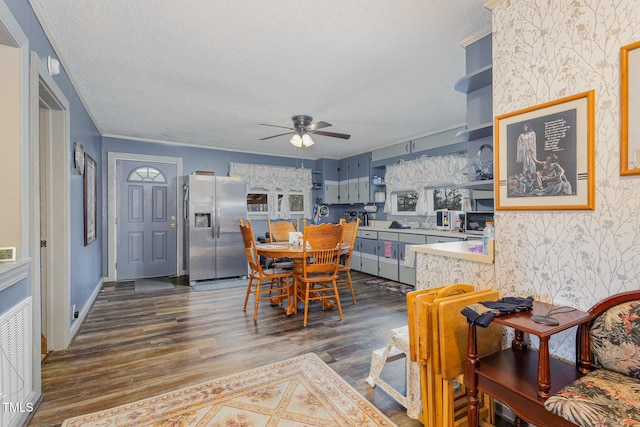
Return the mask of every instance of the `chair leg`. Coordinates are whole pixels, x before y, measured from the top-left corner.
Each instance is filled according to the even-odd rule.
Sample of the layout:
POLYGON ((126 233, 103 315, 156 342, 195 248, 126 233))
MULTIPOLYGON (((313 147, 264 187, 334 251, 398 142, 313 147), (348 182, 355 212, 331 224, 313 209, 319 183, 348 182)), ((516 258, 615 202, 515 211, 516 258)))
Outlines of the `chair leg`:
POLYGON ((354 291, 352 281, 350 274, 350 271, 346 271, 346 274, 347 280, 352 297, 352 298, 354 305, 356 304, 356 300, 354 291))
POLYGON ((306 283, 305 292, 304 309, 303 326, 307 327, 307 319, 309 304, 309 297, 311 284, 312 283, 308 282, 306 283))
POLYGON ((335 296, 336 302, 338 308, 340 319, 341 321, 343 318, 341 306, 338 289, 336 280, 334 280, 332 281, 333 285, 333 288, 335 296))
POLYGON ((251 276, 248 282, 248 284, 245 298, 244 303, 243 310, 246 311, 249 295, 251 294, 252 287, 252 283, 254 279, 252 276, 251 276))
POLYGON ((258 308, 260 297, 260 289, 262 285, 261 280, 257 279, 257 282, 255 291, 255 295, 254 316, 254 322, 258 321, 257 320, 258 308))

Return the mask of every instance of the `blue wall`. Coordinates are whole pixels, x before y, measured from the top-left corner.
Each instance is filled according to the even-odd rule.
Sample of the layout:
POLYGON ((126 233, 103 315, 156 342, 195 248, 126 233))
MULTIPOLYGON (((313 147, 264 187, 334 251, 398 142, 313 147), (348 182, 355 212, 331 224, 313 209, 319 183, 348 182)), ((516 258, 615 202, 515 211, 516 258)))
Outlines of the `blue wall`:
MULTIPOLYGON (((70 192, 70 210, 71 232, 70 250, 71 260, 70 289, 70 304, 81 307, 85 304, 102 277, 101 261, 102 257, 102 238, 99 234, 97 241, 85 247, 83 236, 83 190, 82 177, 73 173, 73 166, 70 161, 69 167, 71 171, 70 188, 65 190, 70 192)), ((68 101, 70 110, 70 139, 66 148, 72 153, 73 141, 81 141, 87 153, 101 165, 101 138, 98 132, 71 83, 66 71, 62 68, 61 75, 52 77, 68 101)), ((3 0, 29 40, 29 48, 45 63, 48 56, 58 57, 45 34, 30 5, 27 0, 3 0)), ((98 212, 102 211, 102 204, 99 198, 98 205, 98 212)))

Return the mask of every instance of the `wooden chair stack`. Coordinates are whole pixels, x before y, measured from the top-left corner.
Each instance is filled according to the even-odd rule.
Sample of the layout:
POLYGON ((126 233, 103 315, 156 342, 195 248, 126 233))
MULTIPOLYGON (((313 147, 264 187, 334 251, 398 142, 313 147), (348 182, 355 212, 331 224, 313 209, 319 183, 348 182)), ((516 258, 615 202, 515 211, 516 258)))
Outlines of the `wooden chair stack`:
POLYGON ((319 301, 323 311, 326 307, 331 308, 337 305, 340 318, 342 320, 342 311, 337 284, 339 260, 342 247, 342 224, 323 224, 306 226, 306 220, 303 224, 303 255, 302 272, 294 272, 294 284, 297 301, 304 301, 304 316, 303 323, 306 327, 309 305, 310 301, 319 301))
POLYGON ((350 290, 352 298, 354 304, 356 304, 356 300, 350 273, 350 266, 353 249, 355 244, 358 227, 359 227, 360 220, 359 217, 356 221, 348 222, 341 220, 343 226, 342 243, 343 246, 348 245, 348 252, 342 255, 339 267, 338 289, 347 288, 350 290))
MULTIPOLYGON (((423 412, 422 421, 426 427, 467 426, 466 393, 463 386, 463 375, 466 352, 468 327, 466 318, 460 312, 466 306, 483 301, 496 300, 500 297, 497 291, 489 290, 475 291, 473 285, 455 284, 447 286, 411 292, 407 295, 411 360, 420 366, 421 395, 423 412)), ((502 328, 494 324, 477 332, 482 335, 483 348, 479 350, 484 356, 500 350, 502 341, 502 328)), ((487 396, 483 396, 480 417, 483 422, 492 424, 494 416, 493 400, 487 396)))
POLYGON ((293 273, 291 269, 271 268, 263 269, 260 263, 256 247, 256 243, 250 219, 246 226, 241 219, 239 225, 242 235, 247 259, 249 266, 249 277, 243 309, 245 312, 250 294, 255 295, 254 314, 254 321, 257 320, 259 301, 264 300, 268 300, 272 301, 274 298, 279 302, 286 299, 288 304, 293 296, 290 285, 289 278, 291 278, 293 273))

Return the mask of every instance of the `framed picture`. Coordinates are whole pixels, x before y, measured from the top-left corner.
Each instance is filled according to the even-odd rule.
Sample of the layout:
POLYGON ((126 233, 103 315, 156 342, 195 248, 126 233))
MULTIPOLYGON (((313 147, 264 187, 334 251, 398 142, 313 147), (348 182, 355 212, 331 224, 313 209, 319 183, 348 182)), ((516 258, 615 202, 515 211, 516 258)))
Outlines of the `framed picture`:
POLYGON ((621 175, 640 175, 640 41, 621 48, 620 58, 621 72, 621 147, 620 153, 621 165, 621 175))
POLYGON ((96 240, 97 204, 97 177, 96 162, 86 153, 84 153, 85 158, 84 165, 84 244, 85 246, 96 240))
POLYGON ((594 144, 594 90, 579 94, 496 117, 494 130, 497 161, 495 165, 496 185, 495 210, 560 210, 595 209, 594 144))

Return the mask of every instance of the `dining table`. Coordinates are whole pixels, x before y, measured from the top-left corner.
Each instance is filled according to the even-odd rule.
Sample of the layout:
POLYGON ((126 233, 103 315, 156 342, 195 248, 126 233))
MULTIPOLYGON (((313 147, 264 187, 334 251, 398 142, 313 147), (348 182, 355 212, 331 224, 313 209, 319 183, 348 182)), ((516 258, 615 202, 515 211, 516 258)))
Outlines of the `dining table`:
MULTIPOLYGON (((273 259, 287 258, 293 260, 293 270, 291 274, 302 273, 304 257, 304 251, 302 245, 283 243, 264 243, 256 245, 257 253, 259 256, 273 259)), ((293 296, 289 305, 285 309, 285 314, 290 315, 296 311, 297 302, 297 298, 295 294, 295 289, 293 289, 293 296)), ((349 244, 342 244, 341 249, 341 253, 346 254, 349 249, 349 244)), ((275 301, 279 297, 274 297, 274 303, 278 303, 281 301, 275 301)))

